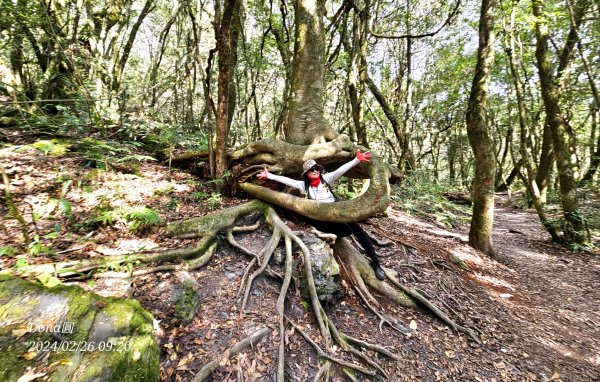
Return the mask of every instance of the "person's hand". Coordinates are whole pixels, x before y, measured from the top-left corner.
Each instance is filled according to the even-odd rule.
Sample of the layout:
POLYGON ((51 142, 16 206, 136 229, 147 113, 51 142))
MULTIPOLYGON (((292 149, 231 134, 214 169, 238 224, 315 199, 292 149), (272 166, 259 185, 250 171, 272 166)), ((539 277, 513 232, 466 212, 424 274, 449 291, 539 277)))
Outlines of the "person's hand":
POLYGON ((356 158, 361 162, 370 162, 370 160, 369 160, 372 156, 373 155, 368 152, 362 153, 361 152, 359 149, 356 154, 356 158))
POLYGON ((266 167, 261 171, 261 172, 257 174, 257 177, 260 179, 266 179, 269 173, 266 167))

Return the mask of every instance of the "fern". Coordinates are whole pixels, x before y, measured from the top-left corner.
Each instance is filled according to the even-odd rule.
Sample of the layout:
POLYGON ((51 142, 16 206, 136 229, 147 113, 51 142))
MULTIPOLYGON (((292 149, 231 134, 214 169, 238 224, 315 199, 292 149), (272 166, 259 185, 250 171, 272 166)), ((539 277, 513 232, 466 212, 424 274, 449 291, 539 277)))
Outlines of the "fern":
POLYGON ((153 226, 161 225, 163 222, 162 218, 153 210, 141 205, 136 205, 131 207, 125 208, 121 210, 121 217, 128 222, 130 230, 133 232, 138 232, 144 230, 153 226))

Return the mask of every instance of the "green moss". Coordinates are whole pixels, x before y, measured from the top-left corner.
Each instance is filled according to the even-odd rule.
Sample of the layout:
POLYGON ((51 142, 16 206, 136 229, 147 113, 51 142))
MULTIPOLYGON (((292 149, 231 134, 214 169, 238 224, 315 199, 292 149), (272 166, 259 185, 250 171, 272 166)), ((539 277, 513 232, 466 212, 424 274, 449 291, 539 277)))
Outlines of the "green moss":
POLYGON ((16 381, 24 372, 25 368, 53 364, 58 365, 54 371, 48 375, 50 381, 76 380, 81 381, 103 380, 126 381, 159 381, 159 362, 160 350, 153 335, 153 316, 143 309, 137 301, 128 299, 106 298, 86 292, 80 288, 62 285, 52 288, 48 288, 16 278, 2 275, 0 279, 0 317, 17 322, 16 326, 0 326, 0 381, 16 381), (56 341, 49 333, 26 333, 18 338, 12 330, 16 328, 23 329, 25 325, 21 321, 26 320, 35 312, 43 311, 54 303, 64 304, 64 311, 60 306, 55 309, 56 317, 64 322, 74 322, 74 330, 72 334, 62 333, 66 341, 92 343, 91 335, 97 337, 96 348, 84 351, 60 350, 50 352, 50 357, 37 357, 29 361, 21 356, 28 350, 27 341, 56 341), (104 348, 100 350, 100 342, 103 342, 104 348), (114 345, 109 348, 108 342, 114 345))
POLYGON ((195 315, 200 304, 200 300, 194 284, 191 280, 187 279, 183 283, 183 290, 177 301, 175 308, 175 316, 179 318, 185 322, 190 321, 195 315))

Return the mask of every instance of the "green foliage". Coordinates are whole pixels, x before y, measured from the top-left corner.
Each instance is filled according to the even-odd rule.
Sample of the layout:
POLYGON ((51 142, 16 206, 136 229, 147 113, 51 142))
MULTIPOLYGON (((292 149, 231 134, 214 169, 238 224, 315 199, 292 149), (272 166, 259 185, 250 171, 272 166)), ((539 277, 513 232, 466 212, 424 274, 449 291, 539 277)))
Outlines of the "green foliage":
POLYGON ((209 193, 202 191, 197 191, 189 195, 188 198, 195 202, 202 202, 212 210, 214 210, 220 207, 222 203, 222 197, 220 193, 209 193))
POLYGON ((201 201, 208 197, 209 195, 208 193, 200 191, 196 192, 194 192, 188 196, 193 201, 201 201))
POLYGON ((150 156, 145 155, 133 154, 135 155, 129 155, 118 159, 115 161, 119 163, 123 162, 134 161, 140 162, 147 161, 156 161, 156 159, 150 156))
POLYGON ((10 246, 0 246, 0 256, 5 256, 10 257, 14 255, 17 251, 14 247, 10 246))
POLYGON ((34 216, 36 220, 43 219, 51 217, 55 218, 59 216, 60 214, 64 214, 68 219, 72 219, 72 207, 71 203, 67 200, 63 198, 57 199, 52 198, 48 202, 41 210, 34 212, 34 216))
POLYGON ((130 230, 133 232, 139 232, 151 227, 161 225, 163 222, 162 218, 153 210, 141 205, 137 205, 130 207, 121 209, 120 216, 128 222, 130 230))
POLYGON ((27 251, 29 255, 36 256, 42 254, 53 254, 53 252, 51 248, 51 244, 50 246, 45 245, 42 241, 39 235, 34 235, 34 239, 32 241, 28 246, 27 251))
POLYGON ((18 258, 14 266, 16 268, 24 268, 28 266, 29 265, 25 258, 18 258))
POLYGON ((49 140, 39 140, 30 145, 40 151, 42 151, 45 155, 49 155, 58 156, 66 154, 69 150, 69 149, 72 144, 64 140, 58 139, 53 139, 49 140))
POLYGON ((221 195, 218 193, 214 193, 210 195, 206 201, 207 204, 213 211, 221 206, 222 200, 221 195))
POLYGON ((165 196, 170 195, 173 193, 174 189, 174 185, 170 183, 168 183, 160 186, 155 189, 154 188, 153 195, 156 196, 165 196))
POLYGON ((136 205, 129 207, 123 207, 115 209, 108 203, 104 202, 95 208, 94 213, 91 217, 86 220, 86 225, 90 226, 99 225, 111 226, 119 222, 128 226, 130 231, 134 233, 140 233, 154 226, 158 226, 162 224, 164 220, 154 210, 142 205, 136 205))
POLYGON ((73 150, 79 153, 89 160, 94 160, 103 161, 121 154, 130 154, 132 150, 120 144, 111 142, 104 142, 91 138, 84 138, 81 142, 76 145, 73 150))
POLYGON ((392 197, 395 207, 407 213, 415 215, 444 225, 450 227, 457 227, 467 222, 470 215, 470 208, 450 202, 443 194, 453 189, 451 185, 433 182, 425 176, 414 173, 405 179, 402 185, 392 187, 392 197))

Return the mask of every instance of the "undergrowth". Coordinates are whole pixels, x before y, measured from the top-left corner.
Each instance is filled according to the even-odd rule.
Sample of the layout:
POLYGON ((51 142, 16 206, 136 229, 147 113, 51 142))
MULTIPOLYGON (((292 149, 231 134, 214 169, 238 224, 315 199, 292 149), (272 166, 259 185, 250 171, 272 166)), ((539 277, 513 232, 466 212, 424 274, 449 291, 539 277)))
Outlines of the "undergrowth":
POLYGON ((91 216, 85 221, 85 225, 90 226, 100 225, 111 226, 117 223, 121 223, 127 225, 129 229, 132 233, 140 233, 154 226, 158 226, 163 223, 163 219, 154 210, 142 205, 136 205, 129 207, 112 208, 112 206, 104 204, 97 207, 91 216))
POLYGON ((461 195, 467 195, 464 191, 455 186, 446 183, 436 182, 433 181, 423 174, 414 173, 404 179, 406 180, 400 185, 393 185, 391 196, 395 208, 409 214, 414 215, 429 221, 434 221, 445 226, 455 228, 469 222, 471 211, 470 205, 460 204, 451 201, 445 196, 449 193, 461 195))

